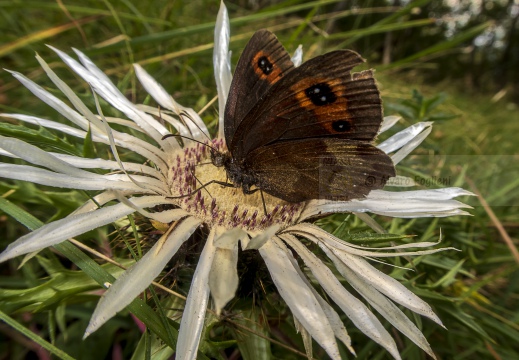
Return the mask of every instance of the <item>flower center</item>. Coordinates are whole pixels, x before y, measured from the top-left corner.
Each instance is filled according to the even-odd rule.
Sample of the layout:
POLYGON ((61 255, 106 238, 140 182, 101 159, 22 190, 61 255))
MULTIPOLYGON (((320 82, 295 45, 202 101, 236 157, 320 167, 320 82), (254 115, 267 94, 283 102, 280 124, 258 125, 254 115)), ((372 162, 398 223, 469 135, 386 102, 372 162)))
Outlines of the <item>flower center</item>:
MULTIPOLYGON (((289 203, 263 192, 263 200, 260 191, 245 195, 240 187, 222 186, 214 181, 230 184, 224 167, 215 167, 212 163, 210 157, 210 148, 199 144, 184 147, 173 162, 169 175, 172 197, 178 197, 178 206, 207 223, 211 225, 220 225, 230 228, 239 226, 249 230, 260 229, 279 223, 283 228, 293 223, 298 217, 305 203, 289 203)), ((222 139, 214 139, 210 145, 220 151, 224 148, 222 139)))

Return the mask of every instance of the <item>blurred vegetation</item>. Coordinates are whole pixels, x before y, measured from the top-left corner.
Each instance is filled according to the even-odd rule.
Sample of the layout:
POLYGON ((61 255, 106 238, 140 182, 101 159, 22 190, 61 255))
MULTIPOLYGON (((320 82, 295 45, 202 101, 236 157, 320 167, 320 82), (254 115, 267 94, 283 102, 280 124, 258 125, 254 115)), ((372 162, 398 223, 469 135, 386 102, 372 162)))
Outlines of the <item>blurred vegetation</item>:
MULTIPOLYGON (((290 53, 303 43, 305 59, 338 48, 350 48, 360 52, 377 71, 387 114, 401 114, 403 119, 394 132, 418 121, 435 121, 433 133, 398 169, 399 174, 422 178, 449 178, 449 186, 460 186, 478 193, 483 197, 461 199, 473 206, 470 217, 410 220, 375 217, 389 233, 414 236, 400 241, 436 241, 443 234, 442 246, 452 246, 462 250, 411 259, 412 272, 379 264, 379 268, 395 276, 433 306, 448 330, 412 315, 440 359, 519 359, 519 259, 514 256, 519 230, 519 148, 516 137, 519 132, 518 88, 519 80, 519 5, 514 0, 492 1, 379 0, 357 1, 226 1, 231 20, 233 64, 255 29, 267 27, 275 32, 290 53)), ((182 104, 200 110, 216 95, 212 64, 213 28, 220 2, 211 0, 179 1, 0 1, 0 67, 18 71, 55 92, 34 58, 37 51, 92 109, 96 109, 88 85, 78 80, 44 44, 48 44, 72 54, 71 46, 86 52, 132 101, 149 102, 132 72, 131 63, 140 63, 182 104)), ((18 270, 21 258, 0 265, 0 328, 0 359, 47 359, 49 351, 56 358, 66 358, 62 351, 77 359, 167 358, 173 354, 164 344, 173 344, 182 300, 162 291, 130 309, 134 315, 149 317, 148 330, 140 333, 135 320, 124 311, 84 342, 80 340, 98 298, 98 284, 119 273, 109 264, 99 266, 67 242, 57 248, 66 258, 45 250, 18 270)), ((268 326, 254 326, 243 318, 257 320, 258 315, 246 310, 249 299, 240 299, 221 322, 211 319, 203 346, 204 353, 215 358, 248 359, 303 358, 304 349, 286 308, 273 292, 265 295, 264 312, 270 314, 268 326), (266 341, 248 331, 270 337, 271 351, 259 352, 266 341)), ((31 229, 68 214, 88 198, 88 194, 9 181, 1 183, 0 249, 31 229)), ((60 121, 61 117, 25 89, 4 70, 0 74, 0 112, 25 113, 60 121)), ((20 137, 47 150, 81 154, 90 153, 77 140, 2 120, 0 134, 20 137)), ((113 256, 119 263, 128 263, 128 252, 117 239, 131 237, 120 223, 81 236, 83 242, 113 256)), ((320 225, 349 239, 369 229, 353 216, 338 215, 318 221, 320 225)), ((390 356, 346 321, 359 359, 386 359, 390 356)), ((426 359, 426 355, 398 332, 392 331, 404 359, 426 359)), ((187 268, 173 290, 186 294, 192 269, 187 268)), ((214 104, 202 115, 214 132, 217 110, 214 104)), ((315 345, 314 358, 323 359, 327 356, 315 345)), ((104 115, 121 115, 107 107, 104 115)), ((95 149, 100 157, 106 149, 95 149)), ((343 348, 344 358, 352 358, 343 348)))

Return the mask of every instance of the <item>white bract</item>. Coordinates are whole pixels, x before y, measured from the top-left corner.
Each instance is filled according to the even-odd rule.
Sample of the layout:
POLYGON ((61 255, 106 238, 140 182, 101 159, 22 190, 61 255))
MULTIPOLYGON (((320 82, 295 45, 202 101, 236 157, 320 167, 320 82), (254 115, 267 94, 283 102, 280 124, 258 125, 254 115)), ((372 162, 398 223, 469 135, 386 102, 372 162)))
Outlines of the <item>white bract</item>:
MULTIPOLYGON (((141 66, 135 65, 135 72, 142 85, 161 107, 160 120, 158 108, 131 103, 83 53, 75 50, 79 61, 56 49, 52 48, 65 63, 90 85, 95 93, 125 115, 127 119, 108 118, 87 108, 68 86, 58 78, 41 57, 37 58, 47 75, 72 104, 73 108, 21 74, 12 71, 13 76, 38 97, 69 120, 72 126, 33 116, 17 114, 0 114, 5 118, 40 126, 80 138, 86 138, 89 130, 94 142, 109 145, 115 160, 89 159, 44 151, 21 140, 0 136, 0 155, 26 160, 29 165, 0 163, 0 177, 57 187, 100 191, 96 196, 65 218, 45 225, 13 242, 0 255, 0 261, 37 251, 113 222, 135 212, 154 220, 173 225, 143 257, 120 276, 101 298, 86 331, 86 335, 95 331, 149 286, 180 247, 202 223, 211 229, 197 266, 182 317, 176 353, 176 359, 195 359, 211 294, 217 314, 233 298, 239 282, 237 271, 238 242, 243 250, 258 249, 280 294, 290 308, 300 330, 315 339, 333 359, 340 359, 336 338, 353 351, 347 331, 335 310, 319 295, 302 272, 287 245, 296 252, 327 294, 361 331, 389 351, 396 360, 400 357, 394 340, 367 306, 344 288, 331 270, 299 240, 304 238, 320 247, 351 286, 383 317, 430 355, 434 355, 422 333, 395 304, 401 305, 442 325, 430 306, 397 281, 374 268, 365 259, 429 254, 440 250, 419 250, 437 244, 421 243, 374 249, 349 244, 305 221, 313 216, 340 212, 371 213, 395 217, 440 217, 465 214, 466 205, 453 198, 471 193, 459 188, 393 192, 382 190, 372 191, 366 198, 349 201, 314 200, 296 205, 265 195, 266 215, 259 194, 244 195, 241 190, 214 185, 206 191, 193 192, 200 184, 216 179, 225 180, 225 171, 212 165, 195 166, 209 161, 208 147, 186 139, 182 148, 174 137, 163 138, 173 128, 180 134, 220 149, 223 145, 223 109, 231 81, 229 42, 230 27, 226 9, 222 3, 217 19, 213 60, 220 106, 219 137, 209 140, 209 131, 195 110, 181 106, 141 66), (145 164, 122 161, 117 154, 121 147, 150 160, 145 164), (111 123, 125 126, 142 133, 149 141, 110 128, 111 123), (96 174, 93 169, 111 170, 109 174, 96 174), (157 205, 171 205, 162 212, 155 210, 157 205)), ((377 146, 392 156, 395 165, 424 140, 431 130, 431 122, 422 122, 401 131, 377 146)), ((400 118, 388 115, 384 120, 380 132, 390 129, 400 118)), ((300 47, 293 58, 296 64, 301 63, 302 53, 300 47)))

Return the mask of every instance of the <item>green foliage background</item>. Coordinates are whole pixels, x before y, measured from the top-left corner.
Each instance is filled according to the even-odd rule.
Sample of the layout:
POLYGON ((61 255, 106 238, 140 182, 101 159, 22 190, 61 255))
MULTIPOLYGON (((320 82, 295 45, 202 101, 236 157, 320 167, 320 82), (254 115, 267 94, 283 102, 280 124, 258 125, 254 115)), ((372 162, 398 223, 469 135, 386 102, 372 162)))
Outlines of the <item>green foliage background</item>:
MULTIPOLYGON (((267 27, 274 31, 290 53, 302 43, 306 59, 340 47, 359 51, 377 71, 387 115, 401 114, 404 118, 396 131, 419 121, 436 121, 432 135, 398 167, 399 174, 418 179, 449 179, 447 184, 431 182, 420 188, 460 186, 481 194, 488 207, 478 198, 462 199, 473 206, 470 217, 408 220, 375 217, 390 234, 415 236, 384 238, 366 234, 367 227, 357 219, 341 215, 319 220, 319 224, 347 241, 384 246, 389 242, 434 241, 443 233, 442 245, 461 249, 394 263, 414 271, 379 265, 431 304, 448 330, 413 315, 440 359, 519 359, 519 278, 517 254, 519 189, 517 80, 517 12, 512 1, 482 1, 479 9, 473 10, 469 1, 460 1, 454 10, 441 1, 255 1, 226 1, 230 16, 234 64, 246 42, 256 29, 267 27), (496 35, 497 23, 505 30, 502 38, 496 35)), ((88 54, 132 101, 149 102, 135 78, 130 64, 139 62, 182 104, 199 110, 216 95, 212 65, 212 47, 214 23, 219 1, 48 1, 0 1, 0 66, 21 72, 43 86, 51 86, 33 56, 36 51, 95 110, 89 87, 72 74, 44 44, 49 44, 69 53, 74 46, 88 54)), ((182 301, 160 289, 148 292, 147 301, 135 300, 129 310, 148 325, 143 333, 125 311, 84 342, 80 340, 98 298, 101 283, 117 277, 121 270, 112 264, 99 265, 72 245, 64 243, 55 248, 65 257, 46 250, 19 269, 20 258, 0 266, 0 332, 0 359, 46 358, 49 351, 56 358, 168 358, 172 353, 165 344, 174 345, 182 301)), ((273 292, 265 294, 264 312, 279 314, 261 327, 257 313, 250 312, 250 299, 240 299, 231 306, 235 314, 221 321, 210 319, 199 357, 246 359, 303 358, 304 349, 287 310, 273 292)), ((0 183, 0 211, 1 250, 16 238, 45 223, 67 215, 88 198, 88 194, 8 181, 0 183)), ((2 120, 0 131, 2 135, 19 137, 44 149, 91 157, 106 156, 107 150, 37 128, 28 128, 2 120)), ((56 120, 62 119, 4 71, 0 73, 0 111, 31 114, 56 120)), ((128 223, 92 231, 78 239, 111 256, 123 265, 131 262, 128 250, 116 238, 136 244, 128 223)), ((346 320, 359 359, 386 359, 390 355, 360 333, 346 320)), ((394 330, 393 334, 405 359, 426 359, 422 351, 394 330)), ((212 130, 216 127, 217 110, 213 104, 203 115, 212 130)), ((186 294, 191 273, 188 267, 179 286, 172 288, 186 294)), ((314 357, 320 360, 327 357, 315 344, 314 357)), ((119 115, 107 107, 104 115, 119 115)), ((344 348, 344 358, 352 358, 344 348)))

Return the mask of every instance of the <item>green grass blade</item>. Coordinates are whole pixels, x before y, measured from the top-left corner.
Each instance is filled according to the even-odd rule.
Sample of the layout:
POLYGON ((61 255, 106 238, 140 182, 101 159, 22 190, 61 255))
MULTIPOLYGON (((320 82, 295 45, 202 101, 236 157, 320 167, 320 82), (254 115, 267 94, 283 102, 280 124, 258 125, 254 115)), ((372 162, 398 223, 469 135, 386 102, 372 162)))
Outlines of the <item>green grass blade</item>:
POLYGON ((412 65, 414 61, 425 57, 437 54, 438 55, 445 51, 453 48, 462 43, 475 37, 494 23, 491 22, 486 22, 462 32, 448 40, 432 46, 410 56, 387 65, 380 66, 377 70, 385 70, 408 67, 412 65))
POLYGON ((61 359, 66 360, 74 360, 74 358, 70 356, 66 353, 53 345, 34 333, 12 318, 0 310, 0 320, 1 320, 22 334, 42 347, 47 350, 52 354, 61 359))

